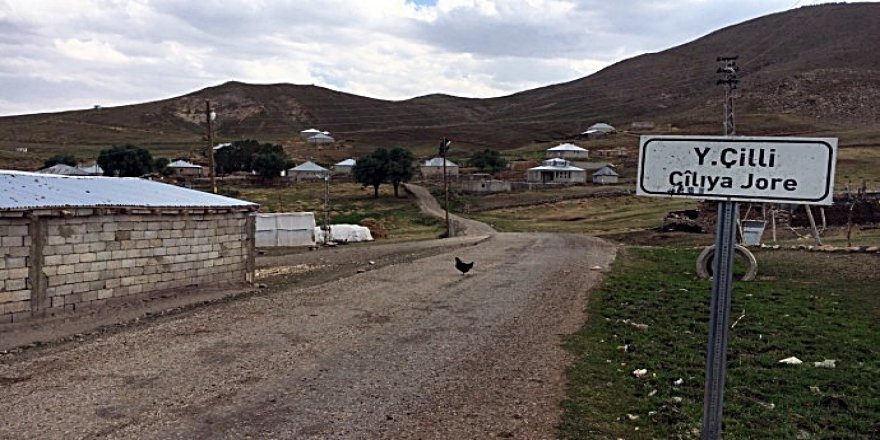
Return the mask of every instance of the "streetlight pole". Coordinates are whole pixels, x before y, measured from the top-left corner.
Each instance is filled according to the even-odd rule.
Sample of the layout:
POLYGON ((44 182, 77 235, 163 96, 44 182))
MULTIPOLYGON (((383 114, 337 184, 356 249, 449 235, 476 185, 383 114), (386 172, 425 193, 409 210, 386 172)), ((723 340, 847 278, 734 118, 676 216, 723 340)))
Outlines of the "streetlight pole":
POLYGON ((443 164, 443 175, 444 197, 445 222, 446 224, 446 237, 450 238, 454 236, 454 232, 450 221, 449 212, 449 195, 447 177, 447 163, 446 157, 451 141, 444 137, 441 141, 439 151, 443 164))
POLYGON ((216 194, 218 192, 215 177, 214 144, 213 138, 212 121, 217 115, 211 111, 210 101, 206 99, 206 111, 207 131, 208 145, 209 167, 210 182, 211 184, 212 192, 216 194))

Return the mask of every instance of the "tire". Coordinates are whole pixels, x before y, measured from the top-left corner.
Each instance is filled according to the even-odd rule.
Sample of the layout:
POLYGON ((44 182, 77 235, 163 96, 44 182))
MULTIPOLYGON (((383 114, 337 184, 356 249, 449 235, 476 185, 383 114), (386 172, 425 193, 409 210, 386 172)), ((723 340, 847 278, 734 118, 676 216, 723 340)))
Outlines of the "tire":
MULTIPOLYGON (((699 255, 696 261, 696 272, 699 277, 703 279, 712 279, 715 248, 715 244, 705 248, 699 255)), ((734 259, 738 256, 744 259, 747 265, 746 273, 740 279, 740 281, 750 281, 754 280, 757 274, 757 261, 753 254, 746 248, 740 245, 736 245, 734 259)))

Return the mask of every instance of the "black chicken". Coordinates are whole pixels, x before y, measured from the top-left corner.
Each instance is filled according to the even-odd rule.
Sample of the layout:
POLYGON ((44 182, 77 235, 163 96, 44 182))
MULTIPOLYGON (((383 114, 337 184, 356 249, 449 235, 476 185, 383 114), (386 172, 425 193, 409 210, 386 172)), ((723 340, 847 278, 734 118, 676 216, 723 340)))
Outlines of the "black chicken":
POLYGON ((460 271, 462 274, 466 274, 467 272, 471 270, 474 265, 474 262, 467 263, 463 262, 460 258, 456 257, 455 258, 455 265, 456 269, 460 271))

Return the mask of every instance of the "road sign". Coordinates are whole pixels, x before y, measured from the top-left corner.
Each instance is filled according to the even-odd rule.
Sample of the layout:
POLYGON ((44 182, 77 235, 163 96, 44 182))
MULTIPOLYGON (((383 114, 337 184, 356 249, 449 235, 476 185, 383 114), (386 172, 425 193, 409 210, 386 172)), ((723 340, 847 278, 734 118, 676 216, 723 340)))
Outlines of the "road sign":
POLYGON ((770 202, 827 205, 832 204, 833 188, 837 151, 837 138, 673 136, 641 136, 637 184, 637 194, 645 196, 666 196, 728 201, 770 202))

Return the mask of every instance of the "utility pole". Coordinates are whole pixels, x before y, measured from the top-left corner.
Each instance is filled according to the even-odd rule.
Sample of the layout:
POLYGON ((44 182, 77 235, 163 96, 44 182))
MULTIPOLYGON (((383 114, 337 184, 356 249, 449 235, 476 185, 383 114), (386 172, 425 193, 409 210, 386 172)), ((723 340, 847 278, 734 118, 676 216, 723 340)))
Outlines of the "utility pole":
POLYGON ((323 224, 324 236, 324 245, 327 246, 330 244, 331 238, 331 230, 329 216, 330 218, 330 178, 329 174, 324 176, 325 188, 323 224))
POLYGON ((211 111, 211 105, 209 100, 205 100, 206 108, 206 121, 208 145, 209 167, 210 182, 211 184, 212 192, 216 194, 218 192, 216 183, 215 174, 214 147, 212 121, 216 114, 211 111))
POLYGON ((447 172, 446 157, 451 141, 444 137, 441 141, 439 149, 439 154, 443 162, 443 175, 444 197, 445 200, 444 205, 446 229, 447 233, 445 237, 450 238, 454 236, 454 232, 450 221, 449 212, 449 195, 447 177, 447 172))
MULTIPOLYGON (((721 439, 724 387, 726 368, 726 356, 730 315, 733 272, 733 263, 736 241, 736 227, 739 209, 738 203, 731 201, 720 201, 718 205, 715 250, 713 265, 713 282, 710 309, 709 336, 703 413, 702 436, 703 440, 716 440, 721 439)), ((724 86, 724 122, 723 131, 725 136, 735 135, 734 114, 734 91, 738 82, 735 57, 718 57, 716 61, 723 64, 716 72, 723 74, 723 79, 718 80, 718 84, 724 86)))

